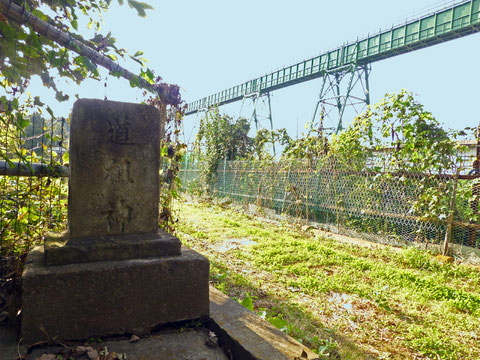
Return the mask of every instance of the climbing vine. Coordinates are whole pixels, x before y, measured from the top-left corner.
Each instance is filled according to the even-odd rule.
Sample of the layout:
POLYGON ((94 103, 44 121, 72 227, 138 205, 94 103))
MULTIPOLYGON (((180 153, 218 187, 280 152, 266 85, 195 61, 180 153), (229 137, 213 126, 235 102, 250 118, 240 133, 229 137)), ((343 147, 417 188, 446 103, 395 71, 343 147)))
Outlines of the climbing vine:
POLYGON ((179 175, 180 167, 186 152, 187 146, 180 139, 180 134, 185 106, 178 102, 176 106, 168 106, 156 97, 151 97, 147 103, 156 107, 159 111, 164 128, 164 134, 161 134, 160 155, 161 160, 160 164, 161 168, 160 191, 160 199, 159 224, 161 228, 170 233, 175 233, 178 220, 178 215, 174 209, 174 204, 175 200, 179 199, 180 195, 183 190, 179 175))
POLYGON ((193 148, 193 156, 201 165, 201 175, 199 191, 204 192, 208 192, 211 185, 214 180, 218 164, 222 160, 238 160, 246 158, 251 152, 252 146, 252 139, 247 135, 250 129, 250 125, 246 119, 242 118, 235 120, 227 115, 222 115, 216 107, 207 112, 200 122, 199 132, 197 133, 193 148))
MULTIPOLYGON (((208 136, 204 129, 200 136, 205 142, 203 147, 197 147, 199 160, 208 160, 200 166, 206 167, 213 190, 219 189, 220 195, 233 197, 308 219, 310 215, 310 204, 317 208, 317 216, 332 219, 337 228, 342 224, 362 230, 379 233, 390 227, 392 232, 410 232, 408 236, 415 239, 437 239, 444 234, 444 226, 452 223, 453 216, 468 222, 478 222, 478 205, 479 193, 477 181, 458 180, 457 174, 461 173, 465 164, 461 156, 467 150, 459 141, 467 132, 445 130, 430 112, 408 91, 402 90, 397 93, 388 94, 380 101, 355 118, 349 126, 341 132, 327 137, 319 124, 307 124, 305 131, 299 139, 292 139, 282 130, 261 130, 251 140, 250 152, 241 159, 248 161, 223 164, 224 168, 228 167, 221 181, 211 182, 225 156, 226 140, 228 136, 228 126, 222 124, 218 114, 203 125, 213 134, 208 136), (283 152, 275 157, 273 153, 273 143, 283 147, 283 152), (416 221, 416 226, 405 225, 416 221), (419 233, 411 234, 413 228, 419 233), (455 192, 457 200, 452 202, 455 192)), ((206 173, 203 167, 199 173, 206 173)))
MULTIPOLYGON (((185 147, 175 138, 183 112, 178 86, 163 83, 161 78, 148 68, 142 50, 131 53, 117 46, 117 42, 111 33, 100 34, 102 19, 111 4, 111 0, 56 0, 52 1, 34 0, 12 0, 10 4, 0 3, 0 159, 13 169, 19 162, 28 167, 35 163, 47 164, 52 169, 61 165, 68 165, 68 152, 59 155, 53 150, 53 146, 67 148, 68 132, 64 127, 58 128, 59 119, 55 116, 54 107, 43 102, 40 94, 28 94, 29 84, 34 77, 40 78, 45 88, 53 92, 58 102, 67 101, 72 94, 62 92, 60 84, 67 80, 79 84, 88 78, 100 80, 99 68, 92 57, 78 54, 72 43, 76 41, 114 62, 121 58, 133 60, 140 66, 139 75, 130 79, 129 85, 133 87, 148 87, 158 94, 162 94, 161 100, 155 96, 147 102, 161 109, 166 118, 167 126, 166 139, 162 146, 162 156, 165 160, 165 172, 162 190, 160 222, 168 230, 173 230, 172 200, 176 193, 178 165, 185 147), (61 45, 36 31, 35 19, 20 22, 10 15, 14 5, 20 5, 22 12, 32 15, 47 23, 54 30, 68 35, 71 40, 68 45, 61 45), (85 23, 87 28, 95 31, 95 35, 88 40, 80 34, 86 29, 79 29, 79 23, 85 23)), ((0 255, 23 256, 35 241, 41 240, 46 230, 52 230, 65 225, 67 201, 65 181, 48 178, 24 178, 1 176, 0 255)), ((145 2, 134 0, 125 1, 142 18, 152 6, 145 2)), ((115 67, 109 69, 109 76, 119 77, 123 74, 115 67)), ((124 0, 117 0, 120 5, 124 4, 124 0)), ((61 123, 67 126, 69 119, 61 123)))
POLYGON ((450 202, 452 187, 451 178, 443 176, 456 174, 462 161, 460 154, 466 150, 457 140, 462 136, 466 135, 465 131, 448 131, 442 128, 431 112, 425 110, 423 105, 417 101, 412 93, 403 90, 398 93, 388 94, 380 101, 355 119, 353 123, 345 132, 333 137, 332 144, 332 150, 338 159, 353 158, 357 159, 354 163, 367 167, 366 163, 367 159, 376 159, 369 165, 372 171, 380 172, 376 184, 380 188, 384 188, 386 183, 392 176, 396 176, 403 182, 406 187, 415 186, 420 190, 421 196, 411 201, 410 214, 418 216, 421 220, 446 219, 450 210, 450 202), (419 174, 417 178, 406 176, 409 174, 419 174))

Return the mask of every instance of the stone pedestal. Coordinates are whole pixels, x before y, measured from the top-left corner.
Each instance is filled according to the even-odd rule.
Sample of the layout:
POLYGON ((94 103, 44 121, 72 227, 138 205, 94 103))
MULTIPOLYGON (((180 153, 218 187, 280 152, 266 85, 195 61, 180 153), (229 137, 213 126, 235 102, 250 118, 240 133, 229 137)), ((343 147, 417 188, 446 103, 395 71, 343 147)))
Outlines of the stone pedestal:
POLYGON ((179 239, 160 230, 158 226, 161 116, 154 106, 82 99, 75 103, 72 114, 70 142, 69 215, 68 230, 63 234, 52 235, 46 240, 44 249, 37 249, 29 254, 23 276, 22 315, 22 337, 27 343, 50 339, 65 340, 128 333, 146 333, 154 326, 172 322, 197 319, 209 315, 208 285, 209 265, 207 258, 181 246, 179 239))
POLYGON ((161 230, 156 233, 145 234, 103 235, 104 236, 86 237, 72 240, 68 232, 57 234, 49 234, 45 241, 45 257, 46 265, 52 266, 97 261, 114 261, 138 258, 143 258, 180 255, 181 244, 179 239, 161 230))
POLYGON ((57 266, 45 266, 43 248, 39 247, 29 253, 23 277, 23 303, 21 336, 24 342, 28 344, 50 339, 65 340, 86 339, 92 337, 130 333, 137 334, 147 333, 156 325, 185 320, 198 319, 209 315, 209 264, 206 258, 187 248, 182 248, 181 255, 155 258, 95 262, 57 266))

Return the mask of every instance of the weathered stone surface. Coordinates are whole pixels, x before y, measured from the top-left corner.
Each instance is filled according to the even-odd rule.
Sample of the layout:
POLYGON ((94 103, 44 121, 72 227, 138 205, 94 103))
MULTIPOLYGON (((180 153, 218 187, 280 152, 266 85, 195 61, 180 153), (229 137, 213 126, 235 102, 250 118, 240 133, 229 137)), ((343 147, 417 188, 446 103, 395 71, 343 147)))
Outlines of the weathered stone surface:
POLYGON ((148 233, 156 233, 158 229, 160 127, 160 115, 157 109, 153 106, 89 99, 80 99, 74 104, 71 123, 70 157, 69 212, 69 229, 71 239, 91 236, 148 233))
POLYGON ((166 323, 200 318, 209 314, 209 295, 208 291, 209 263, 205 257, 184 247, 180 256, 156 258, 96 262, 58 266, 45 266, 43 248, 37 248, 28 255, 22 281, 23 291, 21 336, 27 344, 41 340, 56 337, 60 340, 73 339, 83 339, 95 336, 105 336, 113 334, 133 333, 139 335, 150 331, 153 326, 166 323))
MULTIPOLYGON (((214 288, 210 286, 211 310, 211 319, 204 325, 210 330, 214 331, 218 337, 220 346, 224 347, 231 358, 244 360, 257 359, 279 360, 308 359, 319 359, 317 355, 270 324, 214 288)), ((128 359, 176 359, 180 358, 199 359, 226 359, 220 348, 209 347, 205 345, 209 337, 206 333, 182 329, 177 332, 172 329, 165 332, 158 332, 151 336, 134 342, 129 342, 129 337, 122 339, 104 339, 101 344, 91 342, 86 345, 96 348, 102 348, 107 347, 109 351, 126 354, 128 359)), ((11 339, 3 344, 0 340, 0 349, 6 349, 8 354, 14 354, 9 359, 17 356, 17 342, 13 330, 11 339)), ((44 353, 51 354, 59 350, 51 347, 34 350, 26 359, 35 359, 44 353)), ((25 342, 22 342, 21 354, 26 352, 25 342)), ((82 341, 79 345, 85 345, 82 341)))
MULTIPOLYGON (((124 354, 128 360, 176 360, 180 359, 185 360, 226 360, 230 359, 220 347, 211 348, 204 344, 208 337, 207 329, 201 328, 197 330, 188 329, 178 330, 174 332, 159 333, 149 337, 140 339, 134 343, 130 342, 126 339, 107 339, 100 343, 91 342, 83 348, 92 348, 100 352, 107 348, 109 353, 124 354)), ((48 348, 37 348, 32 351, 26 360, 35 360, 43 354, 53 354, 57 353, 62 349, 48 348)), ((74 350, 83 347, 69 344, 74 350)), ((16 355, 5 359, 11 360, 16 358, 16 355)), ((77 359, 87 359, 84 356, 77 359)))
POLYGON ((220 345, 229 349, 234 359, 240 359, 244 360, 255 359, 282 360, 303 359, 307 360, 318 359, 318 355, 255 314, 238 303, 211 286, 210 288, 210 300, 211 320, 205 325, 216 333, 220 340, 220 345))
POLYGON ((17 330, 13 324, 8 325, 0 326, 0 360, 6 360, 17 359, 19 353, 26 353, 26 348, 22 344, 18 342, 17 335, 17 330))
POLYGON ((181 242, 176 238, 158 230, 160 124, 161 118, 157 108, 150 106, 108 101, 81 99, 74 104, 71 126, 69 204, 69 229, 67 233, 50 236, 45 245, 46 265, 58 265, 87 262, 180 255, 181 242))
POLYGON ((69 228, 66 233, 52 236, 47 240, 43 249, 38 248, 29 254, 22 279, 22 338, 28 343, 49 339, 68 340, 128 333, 144 335, 160 324, 198 319, 209 315, 209 296, 208 291, 209 261, 204 257, 186 248, 182 249, 179 239, 158 229, 159 173, 161 122, 160 114, 155 107, 142 105, 84 99, 75 102, 71 124, 69 202, 69 228))
POLYGON ((45 259, 47 265, 63 265, 75 263, 80 263, 96 261, 113 261, 129 259, 180 255, 181 243, 179 239, 163 231, 153 234, 137 234, 109 235, 79 238, 74 241, 69 241, 68 233, 60 234, 51 234, 45 241, 45 259))

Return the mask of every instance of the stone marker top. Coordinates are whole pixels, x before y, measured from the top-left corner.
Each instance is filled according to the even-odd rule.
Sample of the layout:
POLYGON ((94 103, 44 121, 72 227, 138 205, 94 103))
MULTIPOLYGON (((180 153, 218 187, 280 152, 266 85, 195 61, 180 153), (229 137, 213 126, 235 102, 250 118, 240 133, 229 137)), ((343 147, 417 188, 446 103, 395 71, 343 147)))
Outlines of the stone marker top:
POLYGON ((74 104, 71 123, 70 150, 69 216, 69 237, 76 238, 109 235, 153 233, 158 232, 159 176, 160 124, 160 112, 153 106, 89 99, 81 99, 74 104))
POLYGON ((158 229, 159 187, 159 173, 161 118, 158 110, 152 106, 98 100, 82 99, 74 104, 71 122, 70 151, 70 170, 68 206, 69 228, 67 232, 62 234, 51 234, 45 241, 45 260, 47 265, 51 266, 85 262, 112 261, 139 258, 170 256, 178 256, 182 253, 179 239, 158 229))

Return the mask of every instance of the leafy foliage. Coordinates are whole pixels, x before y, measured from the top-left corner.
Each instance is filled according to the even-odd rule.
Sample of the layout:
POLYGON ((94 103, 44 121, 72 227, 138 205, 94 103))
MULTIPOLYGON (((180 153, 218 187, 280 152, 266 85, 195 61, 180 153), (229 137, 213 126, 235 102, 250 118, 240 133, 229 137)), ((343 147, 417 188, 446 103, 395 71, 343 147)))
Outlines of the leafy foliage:
POLYGON ((333 134, 329 144, 320 132, 310 127, 309 132, 297 141, 291 143, 284 153, 284 158, 314 159, 323 166, 327 164, 333 165, 336 170, 361 171, 376 172, 375 183, 365 183, 365 194, 370 194, 374 197, 367 201, 376 202, 375 197, 382 196, 394 176, 402 180, 406 188, 417 187, 421 195, 411 201, 410 214, 418 216, 420 220, 447 219, 451 206, 450 202, 452 189, 451 178, 441 176, 448 174, 455 174, 460 171, 458 167, 461 162, 460 153, 466 149, 456 140, 466 133, 462 131, 445 131, 431 113, 425 110, 423 105, 418 102, 412 93, 402 90, 398 93, 386 94, 385 98, 357 117, 349 127, 338 134, 333 134), (418 174, 415 178, 405 175, 418 174))
POLYGON ((284 159, 293 160, 302 160, 306 159, 311 160, 319 160, 325 156, 328 151, 328 140, 319 127, 317 127, 312 123, 307 123, 305 126, 307 132, 302 134, 302 137, 295 140, 291 139, 288 139, 287 143, 282 155, 284 159))
POLYGON ((460 132, 447 131, 441 128, 438 122, 431 113, 425 110, 423 105, 417 101, 412 93, 403 90, 398 93, 388 94, 379 102, 355 119, 353 123, 344 134, 334 138, 339 146, 332 148, 337 152, 352 151, 356 154, 360 151, 371 155, 373 151, 377 151, 376 156, 381 158, 382 167, 376 165, 375 169, 381 171, 406 171, 433 174, 455 173, 457 165, 460 161, 458 154, 462 148, 456 140, 461 135, 465 135, 464 131, 460 132), (350 144, 347 149, 341 148, 344 143, 350 144))
POLYGON ((288 134, 285 128, 272 130, 264 129, 258 130, 256 135, 253 140, 253 150, 249 157, 250 159, 259 161, 266 160, 271 161, 275 159, 275 144, 279 144, 283 146, 290 143, 291 139, 288 134))
POLYGON ((208 179, 211 189, 235 199, 271 208, 280 213, 293 215, 298 218, 334 224, 338 228, 344 226, 366 233, 386 234, 388 238, 437 243, 444 234, 446 226, 454 221, 462 223, 455 236, 456 242, 465 241, 471 246, 475 246, 475 234, 468 222, 478 222, 478 201, 480 192, 477 180, 459 180, 454 176, 462 169, 463 161, 460 155, 466 150, 457 140, 466 133, 445 130, 411 93, 404 90, 389 95, 356 118, 349 127, 327 139, 320 127, 314 124, 307 124, 305 133, 297 140, 290 139, 282 129, 274 131, 260 130, 252 140, 251 152, 242 159, 247 161, 225 164, 229 170, 224 175, 222 182, 213 182, 219 161, 225 158, 222 151, 228 138, 228 127, 222 126, 220 121, 211 125, 211 129, 217 128, 209 139, 208 147, 200 147, 201 155, 199 159, 207 159, 207 163, 201 163, 201 174, 211 174, 208 179), (274 158, 271 145, 275 142, 282 143, 285 147, 279 162, 274 158), (456 202, 451 205, 456 185, 456 202), (469 240, 460 240, 465 235, 469 240))
MULTIPOLYGON (((58 101, 67 100, 69 96, 62 93, 57 89, 55 75, 80 83, 88 77, 99 79, 99 73, 95 64, 87 56, 80 56, 50 40, 38 35, 30 22, 19 24, 5 18, 0 24, 0 31, 2 38, 0 57, 1 68, 0 83, 5 90, 12 86, 14 94, 26 88, 32 76, 37 75, 42 79, 44 86, 54 90, 58 101)), ((87 27, 99 31, 101 26, 101 18, 111 4, 111 0, 82 0, 78 1, 66 0, 44 1, 36 0, 14 1, 42 20, 63 31, 68 31, 72 39, 78 40, 113 60, 128 55, 126 50, 119 48, 115 45, 116 39, 109 33, 105 36, 97 34, 89 40, 84 40, 78 31, 78 25, 79 15, 86 17, 89 21, 87 27)), ((153 8, 144 2, 129 0, 128 5, 135 9, 140 16, 146 16, 145 10, 153 8)), ((137 52, 134 56, 129 56, 143 65, 145 60, 138 57, 141 52, 137 52)), ((2 103, 6 100, 3 96, 2 103)))
MULTIPOLYGON (((145 10, 149 9, 153 9, 154 8, 146 3, 134 0, 127 0, 128 4, 131 8, 133 8, 138 12, 139 16, 145 17, 147 15, 146 14, 145 10)), ((123 0, 118 0, 118 1, 122 6, 123 4, 123 0)))
POLYGON ((194 156, 202 163, 202 183, 206 185, 206 190, 208 190, 209 184, 213 181, 218 164, 222 159, 231 160, 236 160, 244 158, 249 155, 252 147, 252 139, 247 136, 250 129, 250 125, 246 119, 240 118, 235 121, 230 117, 226 115, 221 115, 216 107, 206 113, 204 118, 201 119, 199 131, 196 136, 194 147, 194 156))
MULTIPOLYGON (((68 162, 68 152, 62 158, 53 152, 52 146, 66 146, 65 139, 67 131, 57 120, 52 109, 41 101, 40 96, 32 96, 26 92, 31 79, 37 75, 45 87, 55 91, 57 101, 65 101, 70 97, 59 90, 59 80, 71 80, 78 84, 88 78, 99 79, 100 74, 96 64, 87 56, 81 55, 38 34, 32 22, 18 23, 0 14, 0 158, 13 167, 16 160, 28 166, 38 161, 55 167, 63 161, 68 162)), ((2 210, 0 218, 2 231, 0 241, 2 255, 24 254, 35 241, 41 240, 47 230, 59 227, 66 219, 66 184, 60 180, 11 178, 1 176, 1 198, 2 210)), ((178 126, 183 112, 178 86, 161 83, 161 77, 155 75, 153 71, 145 67, 146 60, 140 50, 131 55, 124 49, 117 47, 116 40, 111 33, 104 35, 97 33, 90 39, 84 39, 80 34, 78 25, 80 20, 88 20, 87 28, 98 32, 101 27, 102 17, 111 4, 111 0, 13 0, 18 4, 38 18, 69 35, 72 40, 77 40, 113 61, 128 57, 141 65, 140 76, 130 82, 130 86, 138 86, 141 78, 158 91, 167 94, 163 101, 171 105, 170 109, 157 98, 151 98, 150 103, 158 107, 178 126)), ((177 192, 180 182, 176 176, 184 147, 181 143, 167 139, 165 143, 168 149, 164 156, 167 167, 162 193, 161 218, 166 229, 172 229, 171 202, 177 192)), ((152 6, 142 1, 127 0, 128 6, 136 11, 142 18, 152 6)), ((119 77, 120 71, 111 70, 110 75, 119 77)), ((120 6, 125 2, 118 0, 120 6)))
POLYGON ((165 124, 165 133, 161 142, 160 156, 161 160, 160 202, 159 221, 159 226, 169 233, 175 233, 179 215, 174 212, 174 201, 179 199, 182 188, 181 180, 178 176, 183 158, 186 152, 186 145, 179 140, 180 129, 183 115, 183 108, 176 106, 172 106, 167 109, 167 106, 157 98, 151 98, 148 103, 158 108, 165 124))
POLYGON ((422 194, 411 203, 410 213, 419 216, 421 220, 436 219, 446 219, 450 211, 450 203, 452 188, 452 183, 450 179, 441 175, 454 174, 461 170, 458 167, 461 162, 460 154, 464 147, 458 144, 457 138, 466 133, 455 131, 447 131, 441 128, 438 122, 431 113, 425 110, 423 105, 416 101, 412 93, 403 90, 397 94, 387 94, 386 97, 355 119, 351 127, 344 133, 334 139, 332 147, 335 151, 341 150, 340 154, 345 154, 345 150, 361 164, 357 159, 361 158, 365 160, 373 155, 377 158, 371 169, 381 173, 376 183, 382 187, 392 174, 399 176, 403 181, 405 186, 417 186, 422 194), (409 173, 422 175, 418 180, 402 175, 409 173), (342 148, 344 143, 350 144, 347 148, 342 148))
POLYGON ((234 119, 227 115, 219 113, 218 108, 213 108, 201 119, 199 131, 196 136, 193 152, 194 156, 201 164, 201 179, 200 183, 206 187, 202 190, 208 191, 210 186, 214 180, 217 167, 220 161, 247 160, 259 162, 268 162, 274 160, 274 147, 276 143, 284 145, 291 141, 285 128, 274 130, 260 129, 253 138, 249 137, 250 125, 247 119, 243 118, 234 119))
MULTIPOLYGON (((19 271, 25 255, 33 244, 44 237, 46 231, 57 230, 63 226, 66 220, 67 207, 66 182, 61 179, 13 177, 1 176, 0 181, 0 229, 0 255, 20 260, 17 264, 19 271)), ((1 158, 5 160, 10 167, 14 167, 14 162, 20 162, 28 166, 33 163, 43 163, 53 166, 60 165, 61 160, 50 148, 65 139, 61 137, 61 128, 47 127, 44 119, 38 115, 32 116, 27 114, 33 109, 41 111, 34 99, 28 98, 26 102, 19 104, 15 101, 11 102, 13 106, 2 113, 0 125, 0 144, 1 158)))

